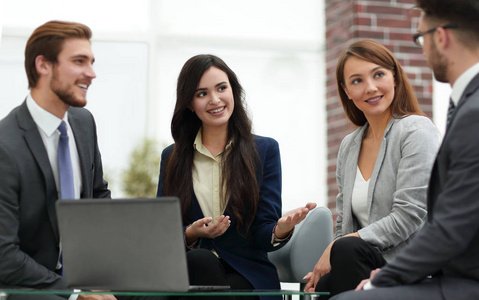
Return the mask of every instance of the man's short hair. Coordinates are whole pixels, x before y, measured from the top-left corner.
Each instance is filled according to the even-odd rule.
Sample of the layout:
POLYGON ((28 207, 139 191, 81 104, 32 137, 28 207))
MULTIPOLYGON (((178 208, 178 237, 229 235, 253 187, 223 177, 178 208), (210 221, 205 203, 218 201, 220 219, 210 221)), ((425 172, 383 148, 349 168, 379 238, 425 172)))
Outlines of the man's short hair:
POLYGON ((416 0, 417 5, 425 14, 425 18, 440 23, 439 25, 453 24, 457 25, 458 36, 459 41, 465 46, 469 48, 475 48, 479 47, 479 0, 416 0))
POLYGON ((48 62, 57 63, 58 54, 61 52, 64 40, 71 38, 82 38, 90 40, 92 35, 91 29, 87 26, 79 23, 60 21, 50 21, 35 29, 35 30, 27 41, 25 52, 25 68, 28 80, 29 88, 34 88, 37 84, 39 76, 36 69, 35 60, 38 55, 43 55, 48 62))

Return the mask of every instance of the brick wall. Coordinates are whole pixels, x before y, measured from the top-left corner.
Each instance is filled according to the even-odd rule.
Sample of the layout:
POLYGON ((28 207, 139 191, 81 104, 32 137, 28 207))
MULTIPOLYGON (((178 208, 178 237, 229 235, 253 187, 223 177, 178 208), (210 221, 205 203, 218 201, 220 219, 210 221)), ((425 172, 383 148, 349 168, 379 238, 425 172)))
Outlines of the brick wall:
POLYGON ((432 113, 432 75, 422 54, 422 50, 412 42, 412 34, 416 32, 416 28, 420 12, 414 9, 414 0, 325 0, 326 18, 326 62, 327 134, 327 154, 328 166, 327 170, 328 206, 335 216, 335 198, 337 194, 337 190, 335 174, 337 154, 341 140, 355 128, 345 116, 336 90, 335 71, 337 60, 340 54, 348 45, 357 40, 364 39, 373 39, 380 42, 393 52, 405 70, 414 88, 422 109, 431 117, 432 113))

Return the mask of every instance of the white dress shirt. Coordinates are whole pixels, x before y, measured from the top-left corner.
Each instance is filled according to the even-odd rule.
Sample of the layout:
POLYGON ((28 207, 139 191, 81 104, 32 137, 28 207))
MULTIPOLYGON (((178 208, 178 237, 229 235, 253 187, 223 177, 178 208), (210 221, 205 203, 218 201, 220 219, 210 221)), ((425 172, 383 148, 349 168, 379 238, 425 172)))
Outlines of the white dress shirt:
MULTIPOLYGON (((30 94, 29 94, 26 101, 27 107, 33 119, 36 124, 48 155, 49 160, 53 173, 56 186, 58 193, 58 198, 60 198, 60 186, 57 154, 60 135, 58 128, 62 120, 44 109, 37 104, 30 94)), ((79 199, 82 185, 81 178, 81 173, 78 153, 74 136, 68 120, 68 112, 66 112, 63 119, 65 121, 69 138, 69 146, 73 172, 74 181, 75 199, 79 199)))
POLYGON ((467 86, 471 81, 479 72, 479 62, 471 67, 459 76, 456 80, 452 88, 451 98, 453 101, 456 107, 457 107, 459 101, 464 92, 464 91, 467 86))

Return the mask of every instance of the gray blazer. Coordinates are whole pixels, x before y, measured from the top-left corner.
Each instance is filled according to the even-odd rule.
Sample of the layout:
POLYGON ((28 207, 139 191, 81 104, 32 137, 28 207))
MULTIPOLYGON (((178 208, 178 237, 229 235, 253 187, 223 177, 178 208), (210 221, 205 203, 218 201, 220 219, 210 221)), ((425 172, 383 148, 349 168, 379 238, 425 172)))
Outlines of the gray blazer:
POLYGON ((339 149, 336 177, 339 190, 337 197, 337 209, 336 238, 357 231, 362 239, 378 249, 387 261, 391 260, 409 241, 412 236, 422 227, 426 217, 426 200, 428 183, 435 155, 439 146, 439 137, 437 129, 427 117, 411 115, 401 118, 391 118, 385 130, 383 139, 370 180, 367 200, 369 219, 369 225, 360 229, 359 224, 352 212, 352 196, 362 139, 367 129, 368 124, 359 128, 344 138, 339 149))
POLYGON ((401 284, 409 284, 417 282, 429 275, 438 275, 445 299, 478 299, 479 295, 479 117, 479 73, 466 88, 455 110, 433 167, 428 194, 428 217, 425 226, 403 252, 398 255, 394 261, 384 267, 374 278, 372 282, 374 286, 389 286, 401 284))
MULTIPOLYGON (((45 289, 66 289, 63 277, 54 271, 59 257, 59 236, 55 208, 55 202, 58 197, 53 174, 46 151, 38 129, 29 112, 25 101, 0 122, 0 287, 19 287, 45 289)), ((82 108, 70 108, 67 114, 75 138, 80 161, 82 180, 81 198, 110 198, 110 192, 107 187, 107 182, 103 180, 101 157, 98 149, 95 122, 90 112, 82 108)))

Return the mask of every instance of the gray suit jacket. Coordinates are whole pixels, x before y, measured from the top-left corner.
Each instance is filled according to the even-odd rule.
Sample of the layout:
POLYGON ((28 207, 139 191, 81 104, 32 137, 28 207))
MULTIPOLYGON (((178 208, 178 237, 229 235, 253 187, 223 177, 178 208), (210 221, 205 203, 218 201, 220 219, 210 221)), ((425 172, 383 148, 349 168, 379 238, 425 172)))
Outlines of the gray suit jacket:
MULTIPOLYGON (((54 203, 57 199, 57 190, 46 150, 38 130, 24 102, 0 122, 0 287, 17 287, 62 289, 66 288, 63 278, 54 272, 59 254, 59 237, 54 203)), ((110 192, 107 187, 107 182, 103 180, 102 163, 97 143, 96 128, 93 117, 85 108, 70 108, 68 112, 70 124, 75 137, 79 156, 82 178, 81 198, 103 198, 110 197, 110 192)))
POLYGON ((391 118, 387 126, 369 183, 367 202, 369 218, 369 225, 360 229, 359 224, 352 212, 352 196, 362 139, 367 129, 368 123, 344 138, 341 144, 338 156, 337 173, 337 182, 339 190, 337 197, 337 208, 336 239, 344 235, 358 231, 361 238, 379 250, 387 261, 391 260, 409 241, 412 236, 422 227, 426 217, 426 204, 427 186, 434 158, 439 146, 439 136, 436 128, 427 117, 413 115, 400 118, 391 118))
POLYGON ((384 267, 382 271, 376 275, 372 283, 377 286, 387 286, 417 282, 429 275, 443 275, 437 278, 442 281, 441 286, 446 299, 478 299, 469 297, 474 292, 475 297, 479 296, 479 73, 469 84, 466 88, 453 115, 434 165, 429 186, 428 199, 428 218, 425 226, 416 236, 410 244, 393 262, 384 267), (475 282, 477 288, 473 291, 469 288, 464 288, 465 282, 475 282), (454 284, 446 284, 452 280, 447 278, 454 278, 454 284), (464 283, 462 286, 457 279, 462 279, 464 283))

